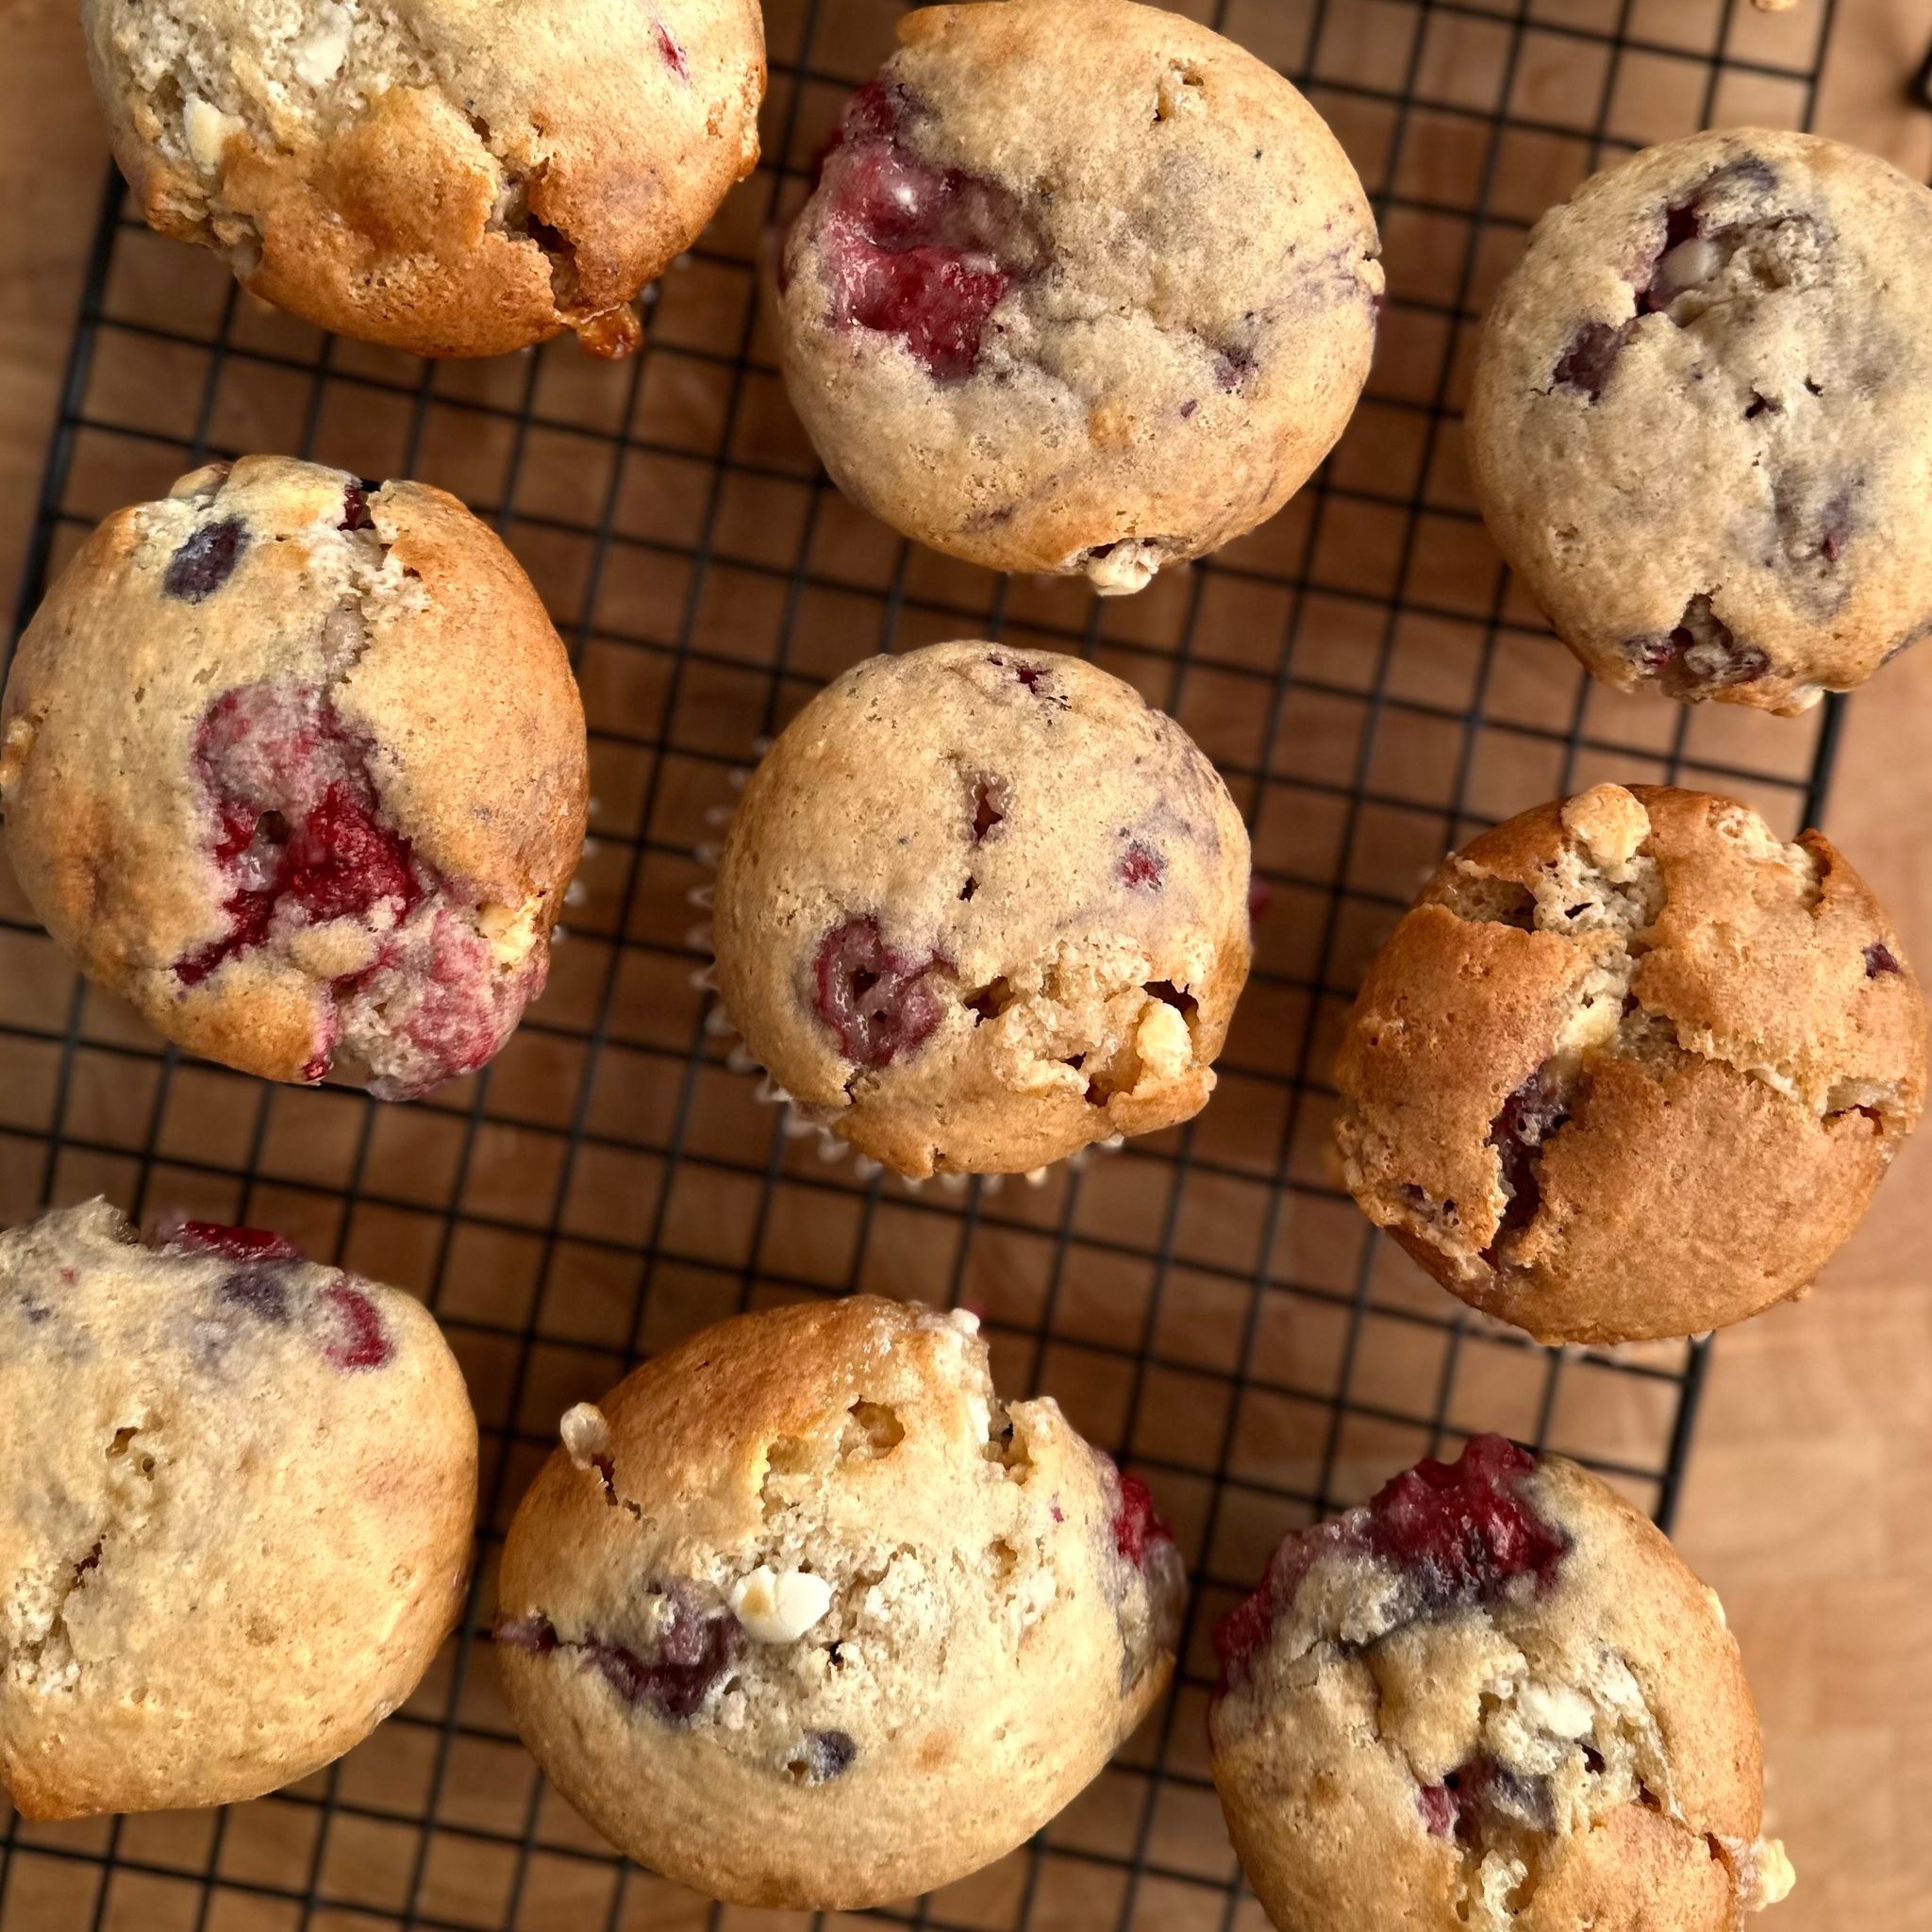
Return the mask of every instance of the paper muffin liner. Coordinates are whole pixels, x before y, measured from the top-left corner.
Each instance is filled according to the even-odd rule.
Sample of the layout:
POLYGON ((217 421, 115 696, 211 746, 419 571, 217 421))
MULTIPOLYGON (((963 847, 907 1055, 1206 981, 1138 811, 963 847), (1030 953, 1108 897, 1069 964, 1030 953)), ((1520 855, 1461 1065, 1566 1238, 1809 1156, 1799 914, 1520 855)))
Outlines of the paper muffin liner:
MULTIPOLYGON (((720 803, 706 808, 706 824, 721 836, 701 841, 693 850, 698 862, 713 877, 689 890, 686 902, 708 916, 686 930, 686 943, 706 961, 691 974, 691 985, 711 997, 702 1023, 707 1036, 730 1041, 724 1062, 735 1073, 757 1076, 756 1099, 782 1110, 781 1130, 789 1140, 816 1137, 818 1158, 829 1164, 851 1158, 855 1178, 864 1182, 890 1172, 910 1192, 919 1192, 931 1182, 949 1194, 961 1194, 975 1177, 986 1194, 997 1193, 1008 1179, 1018 1177, 1030 1187, 1043 1187, 1055 1167, 1080 1174, 1092 1155, 1116 1153, 1125 1139, 1119 1134, 1080 1148, 1056 1161, 1012 1175, 1003 1173, 940 1172, 929 1177, 906 1176, 853 1147, 837 1129, 838 1110, 802 1102, 787 1091, 751 1052, 725 1005, 716 977, 713 925, 708 916, 714 904, 716 874, 736 805, 720 803)), ((734 766, 727 771, 727 783, 734 793, 742 793, 754 766, 734 766)), ((774 741, 768 736, 754 741, 755 759, 762 759, 774 741)))

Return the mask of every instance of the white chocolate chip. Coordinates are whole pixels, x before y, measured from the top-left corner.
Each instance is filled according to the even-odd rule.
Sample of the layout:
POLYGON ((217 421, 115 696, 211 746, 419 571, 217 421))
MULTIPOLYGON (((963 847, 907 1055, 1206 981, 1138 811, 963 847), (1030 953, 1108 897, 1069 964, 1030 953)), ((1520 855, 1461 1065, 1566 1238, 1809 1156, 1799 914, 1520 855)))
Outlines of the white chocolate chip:
POLYGON ((188 94, 185 99, 183 113, 184 137, 190 154, 199 170, 210 174, 220 172, 226 142, 242 129, 243 124, 238 117, 225 113, 197 95, 188 94))
POLYGON ((562 1416, 559 1426, 561 1441, 575 1466, 580 1469, 588 1469, 608 1453, 609 1438, 608 1421, 595 1405, 583 1403, 575 1406, 562 1416))
POLYGON ((966 1336, 977 1335, 980 1325, 979 1317, 969 1309, 958 1307, 947 1310, 946 1319, 951 1325, 966 1336))
POLYGON ((1656 272, 1656 281, 1665 291, 1681 291, 1699 287, 1712 278, 1722 265, 1720 251, 1711 241, 1692 236, 1662 256, 1656 272))
POLYGON ((1565 829, 1581 843, 1606 871, 1613 873, 1629 862, 1650 834, 1651 826, 1646 808, 1628 790, 1613 784, 1603 784, 1570 798, 1561 808, 1561 822, 1565 829))
POLYGON ((1534 1678, 1522 1685, 1514 1701, 1526 1721, 1553 1736, 1574 1741, 1589 1736, 1594 1727, 1595 1712, 1591 1700, 1570 1685, 1534 1678))
POLYGON ((515 966, 528 957, 538 943, 540 924, 545 905, 545 895, 536 894, 515 908, 494 904, 482 906, 475 916, 478 931, 491 947, 494 959, 503 966, 515 966))
POLYGON ((1193 1059, 1192 1041, 1185 1018, 1179 1010, 1163 1001, 1149 1000, 1135 1032, 1135 1045, 1144 1074, 1158 1080, 1174 1079, 1187 1071, 1193 1059))
POLYGON ((1796 1881, 1795 1871, 1779 1840, 1760 1838, 1751 1849, 1750 1880, 1741 1902, 1746 1910, 1757 1910, 1782 1902, 1791 1892, 1796 1881))
POLYGON ((1077 567, 1083 570, 1100 596, 1130 595, 1143 590, 1157 574, 1167 553, 1164 544, 1147 540, 1126 540, 1087 557, 1077 567))
POLYGON ((298 77, 309 86, 320 87, 334 77, 346 58, 351 34, 351 20, 347 11, 338 7, 325 7, 320 25, 293 48, 292 62, 298 77))
POLYGON ((761 1565, 733 1585, 728 1601, 733 1614, 755 1641, 774 1644, 794 1642, 823 1618, 831 1603, 832 1591, 826 1581, 812 1573, 793 1571, 774 1574, 769 1566, 761 1565))

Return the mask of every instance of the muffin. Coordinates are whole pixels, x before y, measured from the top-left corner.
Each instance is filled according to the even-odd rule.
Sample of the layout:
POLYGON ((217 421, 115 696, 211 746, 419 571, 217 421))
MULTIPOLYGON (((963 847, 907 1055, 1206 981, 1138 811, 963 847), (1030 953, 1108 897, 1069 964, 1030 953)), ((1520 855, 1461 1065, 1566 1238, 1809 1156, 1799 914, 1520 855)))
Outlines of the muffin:
POLYGON ((1616 687, 1799 713, 1828 690, 1849 690, 1932 626, 1932 192, 1878 158, 1810 135, 1751 129, 1699 134, 1645 151, 1595 176, 1540 223, 1483 326, 1466 436, 1476 493, 1496 541, 1532 596, 1593 675, 1616 687))
POLYGON ((1353 167, 1324 122, 1287 80, 1238 46, 1176 13, 1123 0, 1006 0, 922 9, 900 21, 901 48, 843 111, 816 187, 783 244, 776 313, 791 399, 834 480, 855 500, 920 542, 999 571, 1084 573, 1104 594, 1140 591, 1161 567, 1209 552, 1269 518, 1301 487, 1347 423, 1368 371, 1382 285, 1374 222, 1353 167))
POLYGON ((1605 786, 1526 813, 1483 835, 1440 867, 1370 967, 1338 1056, 1336 1139, 1347 1185, 1364 1209, 1448 1289, 1544 1341, 1612 1341, 1697 1334, 1803 1292, 1854 1227, 1925 1101, 1925 1011, 1920 986, 1886 914, 1848 863, 1815 831, 1785 845, 1744 806, 1689 791, 1605 786))
POLYGON ((731 185, 754 167, 765 75, 762 21, 754 0, 519 0, 512 8, 472 0, 405 0, 377 9, 347 0, 82 0, 90 62, 120 163, 145 220, 161 233, 217 249, 250 291, 324 328, 425 356, 486 356, 516 351, 570 327, 600 354, 626 354, 640 336, 631 298, 697 238, 731 185))
POLYGON ((785 730, 748 783, 724 848, 713 904, 717 985, 748 1049, 808 1116, 900 1174, 1028 1172, 1094 1141, 1184 1122, 1203 1108, 1250 957, 1248 838, 1224 785, 1184 731, 1125 684, 1077 658, 967 641, 860 662, 817 696, 785 730))
POLYGON ((241 1802, 304 1776, 353 1747, 414 1690, 461 1607, 475 1509, 477 1431, 460 1373, 429 1313, 411 1296, 303 1259, 290 1243, 267 1232, 186 1222, 147 1246, 104 1200, 0 1234, 0 1780, 18 1811, 36 1820, 241 1802))
POLYGON ((1735 1932, 1747 1911, 1782 1900, 1793 1880, 1780 1844, 1761 1838, 1762 1771, 1757 1716, 1721 1606, 1653 1525, 1587 1471, 1487 1436, 1473 1440, 1454 1466, 1424 1460, 1360 1508, 1284 1541, 1259 1588, 1216 1632, 1223 1675, 1208 1710, 1214 1780, 1244 1873, 1272 1921, 1286 1932, 1735 1932))
POLYGON ((166 499, 117 511, 86 541, 23 637, 0 709, 0 807, 19 883, 55 939, 91 978, 127 999, 163 1036, 264 1079, 313 1083, 333 1073, 386 1099, 408 1099, 488 1062, 545 983, 550 936, 582 843, 587 807, 585 723, 567 658, 532 586, 494 535, 444 492, 411 483, 364 484, 339 472, 284 458, 251 458, 193 472, 166 499))
POLYGON ((1183 1591, 1182 1564, 1143 1487, 1081 1441, 1051 1400, 1002 1404, 973 1317, 858 1297, 739 1317, 698 1334, 563 1418, 562 1440, 518 1508, 502 1558, 497 1650, 513 1720, 549 1778, 619 1848, 674 1880, 732 1903, 820 1909, 860 1907, 941 1887, 1021 1843, 1090 1781, 1158 1697, 1172 1668, 1183 1591))

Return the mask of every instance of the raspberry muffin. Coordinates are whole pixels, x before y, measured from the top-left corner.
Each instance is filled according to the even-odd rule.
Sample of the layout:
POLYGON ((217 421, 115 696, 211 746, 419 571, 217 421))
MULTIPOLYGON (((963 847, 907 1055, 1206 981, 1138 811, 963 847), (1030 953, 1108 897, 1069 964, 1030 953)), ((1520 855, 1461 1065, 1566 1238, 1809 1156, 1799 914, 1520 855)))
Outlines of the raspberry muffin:
POLYGON ((724 845, 715 896, 714 940, 720 992, 749 1050, 808 1116, 901 1174, 1030 1171, 1096 1141, 1154 1130, 1193 1116, 1213 1090, 1213 1066, 1249 966, 1249 846, 1242 823, 1216 771, 1179 727, 1124 683, 1074 658, 959 641, 861 662, 819 695, 784 732, 749 782, 724 845))
POLYGON ((0 1783, 28 1818, 210 1806, 244 1800, 304 1776, 353 1747, 413 1690, 461 1607, 475 1506, 477 1433, 460 1373, 430 1315, 413 1297, 305 1260, 288 1241, 258 1230, 178 1223, 150 1246, 99 1199, 0 1235, 0 1783))
POLYGON ((1924 1104, 1925 1009, 1920 987, 1883 909, 1839 853, 1815 831, 1786 846, 1746 807, 1694 791, 1607 786, 1530 811, 1483 835, 1438 869, 1367 973, 1339 1056, 1337 1139, 1347 1184, 1365 1211, 1456 1294, 1546 1341, 1609 1341, 1690 1335, 1736 1321, 1805 1291, 1851 1231, 1924 1104))
POLYGON ((1356 173, 1327 126, 1286 79, 1236 45, 1176 13, 1123 0, 1005 0, 916 10, 900 22, 901 49, 843 111, 813 195, 791 229, 780 262, 779 331, 791 396, 832 476, 856 500, 921 542, 1000 571, 1085 573, 1103 593, 1139 591, 1160 567, 1209 552, 1272 516, 1302 485, 1347 423, 1368 371, 1382 285, 1375 225, 1356 173))
POLYGON ((1536 1458, 1491 1435, 1474 1440, 1454 1466, 1424 1460, 1356 1511, 1285 1541, 1259 1588, 1216 1632, 1223 1675, 1208 1711, 1214 1778, 1243 1870, 1272 1921, 1287 1932, 1735 1932, 1747 1911, 1782 1900, 1793 1879, 1780 1844, 1761 1839, 1761 1747, 1756 1710, 1721 1606, 1657 1529, 1597 1478, 1559 1457, 1536 1458))
POLYGON ((42 920, 90 977, 126 998, 169 1040, 271 1080, 311 1083, 334 1073, 388 1100, 412 1097, 490 1060, 545 982, 550 935, 582 844, 587 801, 585 728, 567 658, 530 583, 493 534, 444 492, 405 481, 377 485, 291 459, 254 458, 193 472, 166 499, 116 512, 86 541, 24 635, 0 710, 0 803, 16 875, 42 920))
POLYGON ((1540 223, 1485 323, 1469 411, 1468 446, 1477 494, 1498 544, 1556 628, 1594 675, 1617 687, 1798 713, 1827 691, 1851 689, 1932 625, 1932 192, 1878 158, 1813 136, 1749 129, 1696 135, 1646 151, 1594 177, 1540 223))
POLYGON ((631 298, 696 239, 731 185, 755 165, 765 73, 761 17, 755 0, 400 0, 379 7, 358 0, 84 0, 81 8, 95 87, 107 109, 116 155, 148 223, 161 233, 218 249, 249 291, 325 328, 429 357, 508 354, 571 327, 600 353, 625 354, 640 334, 631 298))
POLYGON ((985 1865, 1024 1840, 1091 1780, 1158 1698, 1171 1673, 1184 1590, 1182 1563, 1143 1487, 1078 1438, 1052 1400, 1002 1404, 973 1317, 858 1297, 740 1317, 693 1337, 563 1419, 562 1440, 516 1512, 502 1559, 497 1650, 514 1722, 551 1780, 603 1833, 649 1868, 715 1897, 745 1905, 852 1909, 936 1889, 985 1865))

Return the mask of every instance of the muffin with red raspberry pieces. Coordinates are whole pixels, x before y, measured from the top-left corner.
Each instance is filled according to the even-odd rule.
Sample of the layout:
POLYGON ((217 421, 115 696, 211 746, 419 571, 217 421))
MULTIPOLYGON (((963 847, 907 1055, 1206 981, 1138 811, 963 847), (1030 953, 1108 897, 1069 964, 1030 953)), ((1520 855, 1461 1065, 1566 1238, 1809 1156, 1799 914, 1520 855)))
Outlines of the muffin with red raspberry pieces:
POLYGON ((749 782, 724 847, 714 902, 718 988, 749 1049, 806 1116, 901 1174, 1027 1172, 1115 1135, 1148 1132, 1190 1118, 1203 1107, 1249 962, 1249 846, 1242 822, 1217 772, 1182 729, 1122 681, 1073 657, 961 641, 862 661, 817 696, 783 733, 749 782))
POLYGON ((1046 1823, 1092 1778, 1158 1699, 1172 1671, 1184 1593, 1183 1564, 1144 1488, 1080 1440, 1051 1400, 1002 1403, 973 1316, 858 1297, 739 1317, 697 1334, 562 1419, 562 1441, 518 1508, 502 1558, 495 1646, 518 1730, 556 1786, 621 1849, 663 1875, 731 1903, 811 1909, 858 1908, 934 1890, 993 1861, 1046 1823))
POLYGON ((1103 593, 1140 591, 1161 567, 1208 553, 1273 515, 1301 486, 1346 425, 1369 369, 1382 284, 1374 223, 1354 169, 1327 126, 1290 83, 1242 49, 1184 16, 1127 0, 1005 0, 916 10, 900 22, 901 49, 843 111, 814 192, 790 231, 780 264, 779 330, 790 393, 830 474, 854 499, 919 541, 1000 571, 1085 574, 1103 593))
POLYGON ((39 1819, 230 1804, 303 1777, 353 1747, 413 1690, 462 1607, 475 1508, 477 1432, 460 1372, 430 1314, 411 1296, 306 1260, 289 1241, 265 1231, 177 1220, 144 1245, 114 1208, 99 1199, 0 1235, 0 1783, 22 1814, 39 1819))
POLYGON ((116 512, 89 538, 24 635, 0 710, 0 798, 14 871, 39 916, 89 976, 126 998, 169 1040, 247 1073, 291 1083, 343 1077, 386 1099, 411 1098, 489 1061, 546 981, 549 940, 582 844, 587 805, 585 723, 568 659, 533 588, 493 533, 444 492, 405 481, 377 485, 290 458, 251 458, 192 473, 165 499, 116 512))
POLYGON ((1638 153, 1595 175, 1540 221, 1486 320, 1473 379, 1466 439, 1473 481, 1495 541, 1558 633, 1594 675, 1616 688, 1794 713, 1863 682, 1932 625, 1932 191, 1883 159, 1832 141, 1790 130, 1705 130, 1638 153))
POLYGON ((754 167, 766 64, 758 0, 84 0, 81 9, 92 68, 119 161, 144 218, 159 232, 219 250, 249 291, 319 325, 421 356, 509 354, 570 327, 597 353, 625 354, 641 337, 631 299, 694 242, 733 183, 754 167))
POLYGON ((1396 1925, 1418 1932, 1574 1932, 1591 1925, 1631 1932, 1735 1932, 1747 1911, 1782 1900, 1793 1883, 1781 1845, 1762 1837, 1762 1742, 1737 1646, 1715 1594, 1695 1578, 1659 1531, 1595 1476, 1558 1457, 1536 1457, 1493 1436, 1474 1439, 1455 1465, 1424 1460, 1361 1507, 1284 1541, 1256 1593, 1225 1619, 1215 1636, 1222 1675, 1208 1710, 1213 1776, 1243 1870, 1271 1920, 1285 1932, 1353 1932, 1396 1925))
POLYGON ((1442 863, 1369 968, 1338 1055, 1336 1139, 1347 1185, 1366 1212, 1453 1292, 1546 1341, 1605 1342, 1691 1335, 1747 1317, 1807 1290, 1853 1228, 1925 1104, 1926 1019, 1923 992, 1884 908, 1844 858, 1816 831, 1785 844, 1745 806, 1692 791, 1606 785, 1507 821, 1442 863))

